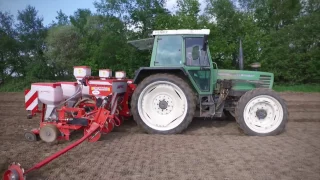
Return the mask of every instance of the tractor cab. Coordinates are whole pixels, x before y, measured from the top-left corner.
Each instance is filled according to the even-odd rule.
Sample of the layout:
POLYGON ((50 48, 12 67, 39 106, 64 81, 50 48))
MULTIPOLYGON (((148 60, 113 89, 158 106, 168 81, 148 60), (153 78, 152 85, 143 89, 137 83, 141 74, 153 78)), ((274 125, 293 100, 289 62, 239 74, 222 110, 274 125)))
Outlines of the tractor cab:
MULTIPOLYGON (((140 50, 152 50, 150 66, 153 70, 158 69, 172 71, 176 71, 172 69, 180 69, 186 74, 191 77, 191 82, 194 86, 199 94, 212 94, 213 92, 216 81, 216 76, 214 76, 213 68, 213 64, 211 60, 211 56, 207 45, 207 41, 210 31, 209 29, 193 30, 157 30, 152 33, 153 38, 142 39, 128 42, 140 50)), ((147 69, 140 69, 142 71, 147 69)))

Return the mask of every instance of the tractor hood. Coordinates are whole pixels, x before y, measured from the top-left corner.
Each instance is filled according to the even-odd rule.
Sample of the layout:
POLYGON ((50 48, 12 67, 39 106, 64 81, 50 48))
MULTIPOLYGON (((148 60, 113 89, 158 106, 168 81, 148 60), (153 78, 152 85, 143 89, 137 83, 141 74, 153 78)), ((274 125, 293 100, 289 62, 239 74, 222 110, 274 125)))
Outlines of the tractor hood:
POLYGON ((233 83, 234 84, 232 89, 237 90, 248 90, 259 87, 264 88, 268 88, 272 89, 274 80, 274 76, 273 73, 264 72, 256 71, 233 70, 220 69, 216 70, 217 69, 214 70, 218 80, 222 80, 225 79, 230 80, 234 80, 233 83))

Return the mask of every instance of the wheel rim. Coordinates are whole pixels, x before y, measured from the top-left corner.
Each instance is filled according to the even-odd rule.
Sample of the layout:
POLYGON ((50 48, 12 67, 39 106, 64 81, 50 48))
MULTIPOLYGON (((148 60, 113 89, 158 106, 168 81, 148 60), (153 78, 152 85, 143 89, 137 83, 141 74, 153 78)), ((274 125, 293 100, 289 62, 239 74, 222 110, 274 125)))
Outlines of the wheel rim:
POLYGON ((247 104, 244 109, 244 120, 247 126, 252 130, 258 133, 268 133, 274 131, 281 123, 283 119, 283 109, 279 101, 272 97, 267 95, 261 95, 251 99, 247 104))
POLYGON ((187 113, 187 108, 188 106, 186 97, 182 90, 176 85, 170 82, 164 81, 158 81, 153 83, 152 83, 145 87, 140 96, 138 100, 138 111, 143 122, 148 126, 156 130, 163 131, 169 130, 173 129, 182 123, 187 113))

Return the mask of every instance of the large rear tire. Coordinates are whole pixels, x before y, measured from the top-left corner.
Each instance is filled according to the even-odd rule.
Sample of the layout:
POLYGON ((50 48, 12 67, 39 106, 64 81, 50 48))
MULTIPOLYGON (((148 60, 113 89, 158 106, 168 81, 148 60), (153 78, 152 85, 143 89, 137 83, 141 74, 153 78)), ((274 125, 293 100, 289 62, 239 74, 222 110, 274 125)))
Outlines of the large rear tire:
POLYGON ((288 119, 288 112, 287 107, 283 99, 276 93, 273 90, 264 88, 259 88, 246 92, 240 99, 236 107, 235 114, 236 120, 242 130, 243 130, 245 134, 252 136, 268 136, 277 135, 283 132, 287 123, 288 119))
POLYGON ((140 83, 139 83, 132 96, 131 105, 132 114, 134 119, 143 130, 150 134, 177 134, 186 129, 191 122, 194 116, 196 105, 196 99, 193 91, 187 82, 181 78, 171 74, 164 74, 154 74, 146 78, 140 83))

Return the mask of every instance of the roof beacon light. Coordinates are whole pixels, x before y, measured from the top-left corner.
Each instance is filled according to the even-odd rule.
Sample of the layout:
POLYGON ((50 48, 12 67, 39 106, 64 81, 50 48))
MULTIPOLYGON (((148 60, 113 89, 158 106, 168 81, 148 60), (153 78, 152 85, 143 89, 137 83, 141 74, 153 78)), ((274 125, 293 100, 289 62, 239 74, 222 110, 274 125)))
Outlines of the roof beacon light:
POLYGON ((116 78, 118 79, 122 79, 126 78, 126 73, 123 71, 117 71, 115 75, 116 78))
POLYGON ((102 79, 111 78, 112 74, 112 70, 110 69, 100 69, 99 72, 99 77, 102 79))

